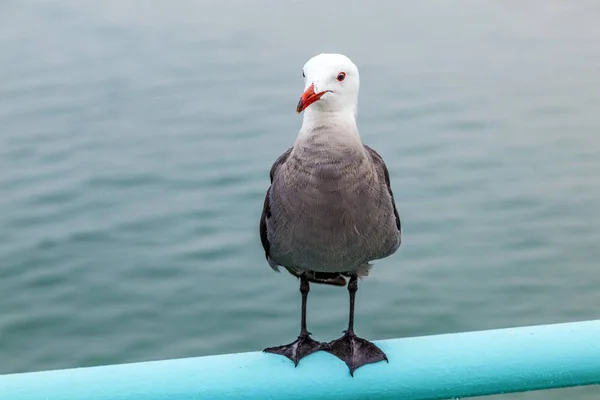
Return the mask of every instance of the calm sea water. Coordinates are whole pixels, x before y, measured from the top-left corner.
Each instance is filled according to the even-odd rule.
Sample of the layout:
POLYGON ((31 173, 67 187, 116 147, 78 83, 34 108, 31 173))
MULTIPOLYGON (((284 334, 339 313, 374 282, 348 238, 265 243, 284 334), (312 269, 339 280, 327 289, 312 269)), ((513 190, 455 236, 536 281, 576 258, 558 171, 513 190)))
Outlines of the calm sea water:
MULTIPOLYGON (((0 11, 0 373, 7 373, 257 350, 289 341, 297 335, 299 302, 297 281, 286 274, 274 274, 265 262, 257 228, 272 161, 292 144, 301 122, 294 109, 302 89, 301 66, 318 52, 343 52, 352 58, 361 70, 359 125, 364 141, 378 150, 387 162, 406 236, 399 253, 378 263, 358 291, 357 330, 361 335, 376 339, 593 319, 600 317, 600 178, 600 6, 595 2, 530 1, 522 2, 447 1, 424 4, 412 1, 360 2, 287 1, 143 2, 128 0, 78 1, 3 0, 0 11)), ((347 291, 328 287, 313 287, 309 312, 310 331, 323 340, 338 337, 346 323, 347 291)), ((497 399, 598 399, 599 390, 588 388, 502 396, 497 399)))

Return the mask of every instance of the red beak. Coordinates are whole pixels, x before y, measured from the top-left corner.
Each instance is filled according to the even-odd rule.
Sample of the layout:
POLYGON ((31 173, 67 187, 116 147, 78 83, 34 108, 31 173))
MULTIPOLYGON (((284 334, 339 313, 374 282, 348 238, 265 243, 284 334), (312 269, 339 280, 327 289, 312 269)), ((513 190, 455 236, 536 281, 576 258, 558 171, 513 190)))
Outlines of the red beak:
POLYGON ((306 90, 301 97, 298 103, 296 111, 299 113, 306 109, 308 106, 317 101, 328 91, 323 91, 319 93, 315 93, 314 88, 314 84, 311 84, 306 90))

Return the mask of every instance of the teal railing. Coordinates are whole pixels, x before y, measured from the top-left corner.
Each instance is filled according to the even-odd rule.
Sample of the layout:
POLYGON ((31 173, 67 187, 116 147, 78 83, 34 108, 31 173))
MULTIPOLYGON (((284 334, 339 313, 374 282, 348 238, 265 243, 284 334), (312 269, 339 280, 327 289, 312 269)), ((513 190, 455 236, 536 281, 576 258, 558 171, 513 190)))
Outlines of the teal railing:
POLYGON ((343 362, 328 353, 319 352, 304 358, 296 368, 284 357, 256 352, 84 368, 14 374, 0 376, 0 400, 165 400, 246 399, 250 400, 287 399, 339 400, 348 399, 397 399, 412 400, 460 398, 473 396, 596 384, 600 383, 600 321, 591 321, 387 340, 375 342, 388 354, 389 363, 382 362, 361 367, 352 378, 343 362))

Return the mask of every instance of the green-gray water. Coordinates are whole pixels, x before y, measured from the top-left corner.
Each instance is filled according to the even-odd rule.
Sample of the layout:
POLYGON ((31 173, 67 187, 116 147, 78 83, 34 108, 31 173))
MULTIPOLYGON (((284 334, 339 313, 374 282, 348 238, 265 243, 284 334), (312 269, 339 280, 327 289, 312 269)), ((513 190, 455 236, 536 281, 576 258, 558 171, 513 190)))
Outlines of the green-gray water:
MULTIPOLYGON (((128 0, 78 1, 3 0, 0 9, 0 373, 6 373, 258 350, 290 341, 298 334, 299 301, 298 282, 286 273, 274 274, 264 259, 257 228, 271 163, 293 142, 301 121, 294 108, 303 88, 300 68, 307 59, 321 51, 346 53, 361 69, 359 124, 364 141, 379 151, 387 162, 404 228, 404 242, 397 255, 378 262, 358 291, 357 330, 364 337, 378 339, 599 318, 600 299, 600 111, 600 7, 594 2, 411 2, 241 1, 203 2, 190 0, 145 2, 128 0)), ((333 287, 314 287, 309 302, 309 329, 324 341, 339 336, 347 321, 347 292, 333 287)), ((597 399, 597 387, 505 396, 501 399, 597 399)))

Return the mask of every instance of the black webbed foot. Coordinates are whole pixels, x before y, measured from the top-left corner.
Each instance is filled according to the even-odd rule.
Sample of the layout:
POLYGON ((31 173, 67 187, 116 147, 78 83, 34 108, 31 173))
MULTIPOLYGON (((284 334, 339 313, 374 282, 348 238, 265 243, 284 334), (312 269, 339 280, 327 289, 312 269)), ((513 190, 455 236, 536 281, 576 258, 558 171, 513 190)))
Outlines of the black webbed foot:
POLYGON ((350 370, 351 377, 355 370, 364 365, 381 361, 389 362, 385 354, 381 350, 368 340, 357 337, 354 333, 348 333, 347 330, 341 338, 334 340, 329 343, 329 347, 326 351, 336 356, 346 363, 350 370))
POLYGON ((295 341, 289 344, 280 346, 267 348, 263 350, 264 352, 282 355, 288 358, 294 362, 295 366, 297 366, 300 360, 308 355, 320 350, 328 350, 328 345, 327 343, 315 341, 314 339, 310 338, 310 334, 301 334, 295 341))

